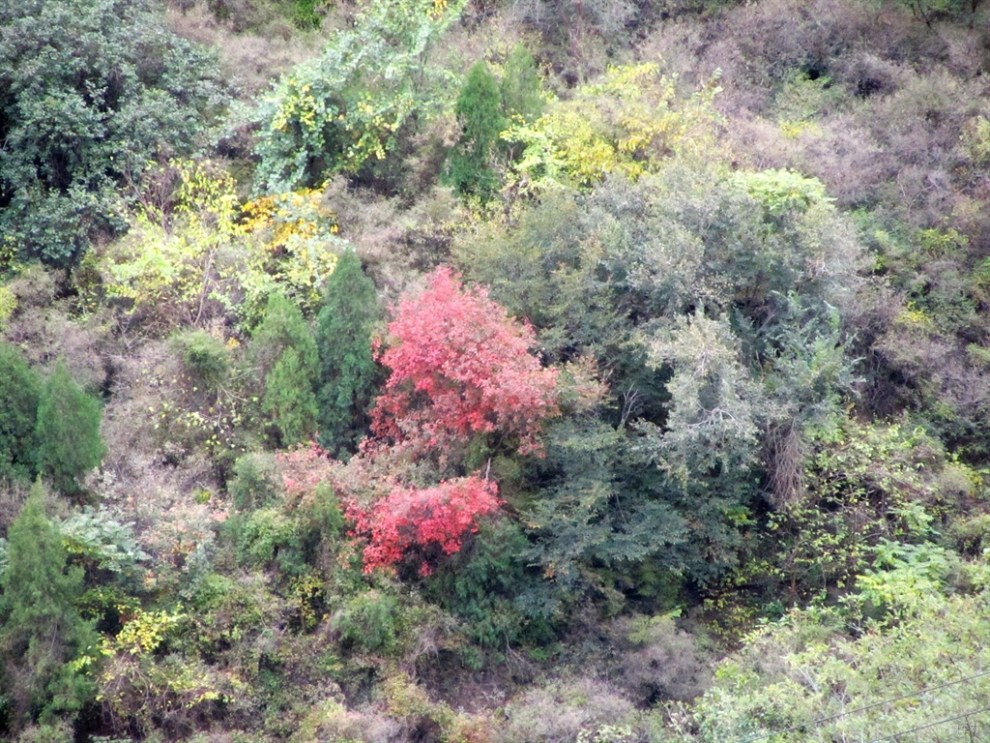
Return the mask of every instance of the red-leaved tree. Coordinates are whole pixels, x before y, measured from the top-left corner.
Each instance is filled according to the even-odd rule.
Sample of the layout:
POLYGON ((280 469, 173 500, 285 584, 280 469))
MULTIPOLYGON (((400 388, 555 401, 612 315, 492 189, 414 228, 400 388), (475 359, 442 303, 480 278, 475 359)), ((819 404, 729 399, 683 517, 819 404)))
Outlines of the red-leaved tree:
POLYGON ((472 476, 442 482, 433 488, 419 489, 396 487, 387 496, 367 509, 352 504, 347 509, 347 515, 355 524, 354 533, 368 540, 363 552, 364 572, 371 573, 378 569, 391 569, 414 554, 420 561, 419 574, 428 575, 431 571, 430 561, 439 554, 450 555, 459 551, 467 535, 476 532, 478 518, 497 510, 500 504, 495 483, 477 476, 472 476))
POLYGON ((392 372, 373 412, 372 431, 378 438, 434 450, 479 433, 497 432, 511 439, 522 454, 539 452, 538 432, 542 420, 555 412, 556 369, 543 368, 530 350, 536 343, 531 326, 512 319, 504 308, 489 298, 484 288, 463 288, 458 276, 448 267, 440 267, 431 276, 426 291, 403 298, 388 329, 388 345, 378 359, 392 372))

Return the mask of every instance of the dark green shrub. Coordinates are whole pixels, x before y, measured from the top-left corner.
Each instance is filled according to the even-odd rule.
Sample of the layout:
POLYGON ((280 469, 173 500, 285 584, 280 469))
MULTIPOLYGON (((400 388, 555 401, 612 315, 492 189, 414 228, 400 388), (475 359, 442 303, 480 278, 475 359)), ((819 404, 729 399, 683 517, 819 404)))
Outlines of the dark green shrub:
POLYGON ((344 607, 334 614, 331 627, 339 634, 341 644, 346 648, 356 651, 388 654, 397 648, 400 633, 399 618, 399 606, 395 597, 377 590, 370 590, 364 593, 354 596, 345 603, 344 607))
POLYGON ((261 508, 248 514, 241 515, 231 520, 228 528, 232 532, 237 552, 238 561, 245 566, 255 568, 277 567, 281 572, 290 575, 299 575, 305 568, 296 522, 277 508, 261 508))
POLYGON ((529 639, 545 639, 550 630, 546 617, 534 614, 527 602, 516 600, 543 589, 539 576, 526 569, 526 557, 529 543, 519 526, 506 518, 482 525, 479 532, 462 551, 440 567, 426 582, 425 591, 429 598, 464 622, 465 633, 470 640, 485 648, 496 650, 516 645, 529 639))
POLYGON ((311 495, 302 500, 295 514, 297 519, 299 535, 306 562, 327 574, 336 580, 350 582, 357 578, 358 566, 356 562, 350 566, 354 572, 348 575, 348 567, 337 558, 346 538, 345 519, 338 499, 329 485, 320 483, 314 490, 311 495))
POLYGON ((321 25, 322 19, 320 12, 321 7, 325 5, 324 0, 291 0, 289 15, 296 26, 302 29, 313 28, 317 28, 321 25))
POLYGON ((281 478, 273 456, 269 454, 254 453, 245 455, 237 459, 233 466, 233 475, 227 486, 236 510, 247 511, 273 504, 279 497, 282 491, 281 478))

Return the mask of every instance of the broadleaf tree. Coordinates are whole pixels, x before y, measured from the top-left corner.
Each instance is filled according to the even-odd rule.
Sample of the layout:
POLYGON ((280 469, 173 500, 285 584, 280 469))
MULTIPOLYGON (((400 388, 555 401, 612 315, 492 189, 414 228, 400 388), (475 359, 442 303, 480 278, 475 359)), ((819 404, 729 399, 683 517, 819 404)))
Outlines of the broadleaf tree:
POLYGON ((353 28, 336 33, 319 59, 301 64, 284 77, 271 96, 262 103, 258 115, 261 125, 256 152, 260 159, 256 175, 256 185, 260 191, 281 192, 320 183, 335 173, 357 173, 367 161, 384 159, 396 146, 403 127, 417 115, 427 115, 444 97, 447 77, 427 64, 428 51, 459 16, 467 0, 440 3, 429 0, 384 0, 369 5, 358 17, 353 28))
POLYGON ((222 99, 209 56, 184 39, 167 32, 163 19, 148 0, 28 0, 0 5, 0 159, 0 231, 20 256, 63 266, 78 259, 96 235, 122 231, 126 226, 120 189, 137 182, 148 162, 159 156, 192 151, 210 113, 222 99))
POLYGON ((372 431, 381 438, 418 447, 435 448, 466 441, 477 434, 496 434, 521 454, 540 451, 539 434, 542 421, 556 412, 556 370, 542 367, 538 358, 530 352, 536 342, 532 328, 511 318, 505 309, 490 299, 485 288, 463 288, 459 277, 448 266, 435 269, 424 292, 407 295, 399 304, 395 319, 388 326, 389 344, 379 358, 391 373, 373 412, 372 431))

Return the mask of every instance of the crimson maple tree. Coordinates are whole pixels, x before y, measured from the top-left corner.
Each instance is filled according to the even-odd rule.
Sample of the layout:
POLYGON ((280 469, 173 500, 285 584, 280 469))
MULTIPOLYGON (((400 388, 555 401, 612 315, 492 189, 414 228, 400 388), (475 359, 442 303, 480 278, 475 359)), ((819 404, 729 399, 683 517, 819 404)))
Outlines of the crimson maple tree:
POLYGON ((541 421, 556 411, 555 393, 557 370, 542 367, 530 350, 535 344, 535 335, 531 327, 510 317, 504 308, 489 298, 485 288, 464 288, 458 275, 448 266, 435 269, 424 292, 404 297, 388 330, 390 342, 378 360, 392 372, 373 412, 372 431, 378 438, 428 449, 442 447, 479 433, 499 433, 513 438, 516 450, 523 454, 540 452, 538 437, 541 421))
POLYGON ((432 488, 420 489, 397 486, 383 499, 366 509, 351 503, 347 508, 347 515, 355 524, 354 533, 368 540, 363 552, 364 572, 371 573, 379 569, 392 569, 411 555, 418 555, 421 560, 419 571, 424 576, 431 573, 430 560, 438 554, 451 555, 460 550, 466 537, 478 530, 478 518, 497 510, 500 504, 495 483, 477 475, 444 481, 432 488))

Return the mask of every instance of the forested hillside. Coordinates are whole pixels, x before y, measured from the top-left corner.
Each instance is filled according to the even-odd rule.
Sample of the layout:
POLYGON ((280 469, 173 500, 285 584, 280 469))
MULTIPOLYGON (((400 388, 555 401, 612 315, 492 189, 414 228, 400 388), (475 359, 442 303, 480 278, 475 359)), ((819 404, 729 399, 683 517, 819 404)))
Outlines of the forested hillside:
POLYGON ((976 742, 990 740, 990 5, 973 0, 23 0, 0 3, 0 740, 16 743, 326 743, 598 743, 976 742))

